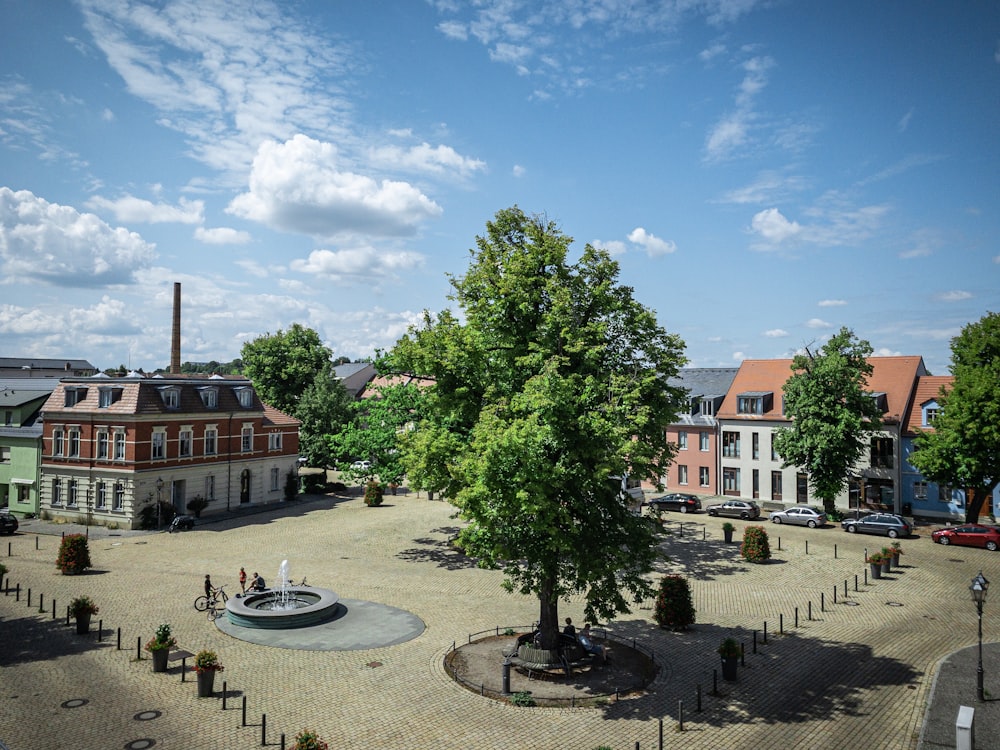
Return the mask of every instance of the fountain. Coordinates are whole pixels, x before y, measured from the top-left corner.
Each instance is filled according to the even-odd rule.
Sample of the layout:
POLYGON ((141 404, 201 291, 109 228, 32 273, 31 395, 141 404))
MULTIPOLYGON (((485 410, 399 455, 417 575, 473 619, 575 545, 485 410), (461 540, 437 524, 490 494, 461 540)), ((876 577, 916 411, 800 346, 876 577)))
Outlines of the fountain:
POLYGON ((226 605, 228 622, 242 627, 260 629, 283 629, 307 627, 330 620, 337 614, 339 597, 335 592, 326 589, 294 584, 290 581, 288 560, 283 560, 279 566, 278 588, 270 591, 252 592, 241 598, 231 598, 226 605))

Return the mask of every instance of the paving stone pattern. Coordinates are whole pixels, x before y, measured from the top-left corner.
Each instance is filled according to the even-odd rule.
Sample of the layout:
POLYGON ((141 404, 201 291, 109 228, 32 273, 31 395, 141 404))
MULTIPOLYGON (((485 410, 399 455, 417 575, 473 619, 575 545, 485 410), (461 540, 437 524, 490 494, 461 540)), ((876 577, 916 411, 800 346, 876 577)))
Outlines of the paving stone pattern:
MULTIPOLYGON (((941 670, 932 720, 920 739, 935 672, 945 658, 976 643, 976 614, 967 588, 976 571, 1000 582, 1000 553, 934 546, 925 527, 904 543, 903 569, 864 586, 864 550, 884 546, 884 538, 847 535, 837 526, 814 530, 769 526, 773 561, 750 566, 722 538, 720 519, 686 515, 683 536, 673 515, 657 573, 680 572, 691 577, 698 623, 686 633, 663 632, 652 623, 651 601, 606 627, 655 651, 663 668, 647 693, 596 709, 517 708, 481 697, 454 683, 444 672, 443 656, 470 633, 530 623, 538 616, 533 600, 502 591, 498 572, 479 570, 448 546, 457 526, 450 504, 401 493, 370 509, 357 497, 313 497, 266 512, 198 525, 192 532, 143 534, 92 529, 93 572, 65 577, 53 566, 63 525, 26 521, 17 536, 0 540, 0 557, 23 594, 0 596, 0 740, 11 750, 145 747, 234 749, 261 747, 261 714, 266 714, 269 746, 308 726, 337 748, 402 748, 528 750, 658 747, 661 719, 667 748, 935 748, 952 746, 958 703, 975 706, 975 658, 966 650, 949 659, 941 670), (411 612, 427 625, 421 636, 399 645, 362 651, 292 651, 232 639, 192 608, 206 572, 233 594, 240 565, 273 583, 281 560, 290 560, 290 577, 333 589, 346 598, 377 602, 411 612), (162 622, 169 622, 183 649, 215 649, 226 668, 215 683, 228 682, 227 711, 219 697, 198 700, 193 672, 182 682, 178 662, 165 674, 153 674, 147 652, 136 662, 136 639, 147 641, 162 622), (746 663, 736 683, 719 683, 720 695, 711 694, 719 640, 730 634, 746 644, 746 663), (105 639, 79 635, 65 624, 65 605, 82 593, 99 603, 105 639), (678 732, 679 700, 684 702, 684 732, 678 732), (241 726, 241 704, 245 696, 249 726, 241 726), (37 594, 44 594, 46 611, 38 612, 37 594), (138 720, 142 712, 160 712, 154 719, 138 720), (32 608, 26 605, 26 588, 32 588, 32 608), (699 685, 703 711, 695 711, 699 685), (120 627, 123 651, 115 649, 120 627), (53 596, 59 617, 50 616, 53 596)), ((984 618, 988 689, 1000 698, 1000 654, 992 648, 1000 626, 1000 583, 984 618)), ((976 706, 981 749, 989 722, 1000 728, 999 701, 976 706)), ((561 604, 560 615, 583 621, 581 601, 561 604)))

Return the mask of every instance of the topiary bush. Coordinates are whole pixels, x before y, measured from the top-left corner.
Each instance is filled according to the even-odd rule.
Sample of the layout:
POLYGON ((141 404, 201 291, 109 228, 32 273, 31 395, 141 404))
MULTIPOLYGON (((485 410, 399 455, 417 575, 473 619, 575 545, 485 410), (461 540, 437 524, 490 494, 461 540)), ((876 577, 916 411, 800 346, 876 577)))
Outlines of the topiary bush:
POLYGON ((687 628, 695 622, 695 610, 689 583, 687 579, 679 575, 668 575, 661 578, 659 590, 654 607, 654 618, 661 628, 679 631, 687 628))
POLYGON ((304 730, 296 736, 294 745, 292 750, 328 750, 328 744, 320 738, 318 734, 312 730, 304 730))
POLYGON ((63 574, 68 575, 79 574, 92 567, 87 536, 80 534, 67 534, 62 540, 57 558, 56 564, 63 574))
POLYGON ((364 498, 365 503, 369 506, 376 506, 381 505, 383 498, 383 488, 381 484, 375 481, 370 481, 365 485, 364 498))
POLYGON ((741 552, 742 557, 749 562, 756 563, 762 563, 767 561, 771 556, 768 537, 767 533, 763 526, 749 526, 745 528, 741 552))

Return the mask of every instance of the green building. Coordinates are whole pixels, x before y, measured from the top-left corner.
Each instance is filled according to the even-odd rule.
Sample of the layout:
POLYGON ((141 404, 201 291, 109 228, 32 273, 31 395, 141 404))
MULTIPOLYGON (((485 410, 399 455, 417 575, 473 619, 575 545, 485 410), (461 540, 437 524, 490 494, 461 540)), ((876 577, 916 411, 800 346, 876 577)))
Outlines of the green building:
POLYGON ((38 514, 39 507, 40 463, 42 444, 42 425, 40 419, 40 410, 59 382, 56 378, 28 379, 0 379, 0 508, 7 507, 14 515, 38 514))

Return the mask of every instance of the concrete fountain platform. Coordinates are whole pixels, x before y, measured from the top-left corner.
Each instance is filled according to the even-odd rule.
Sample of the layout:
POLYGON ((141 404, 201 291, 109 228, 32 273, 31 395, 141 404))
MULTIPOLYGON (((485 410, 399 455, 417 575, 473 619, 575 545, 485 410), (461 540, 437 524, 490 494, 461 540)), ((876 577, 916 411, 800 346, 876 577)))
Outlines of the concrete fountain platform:
POLYGON ((365 650, 395 645, 414 639, 425 631, 425 624, 420 618, 407 611, 374 602, 341 598, 332 617, 321 624, 289 629, 257 629, 234 625, 224 616, 215 620, 216 628, 237 639, 254 644, 279 648, 320 651, 344 651, 365 650))

